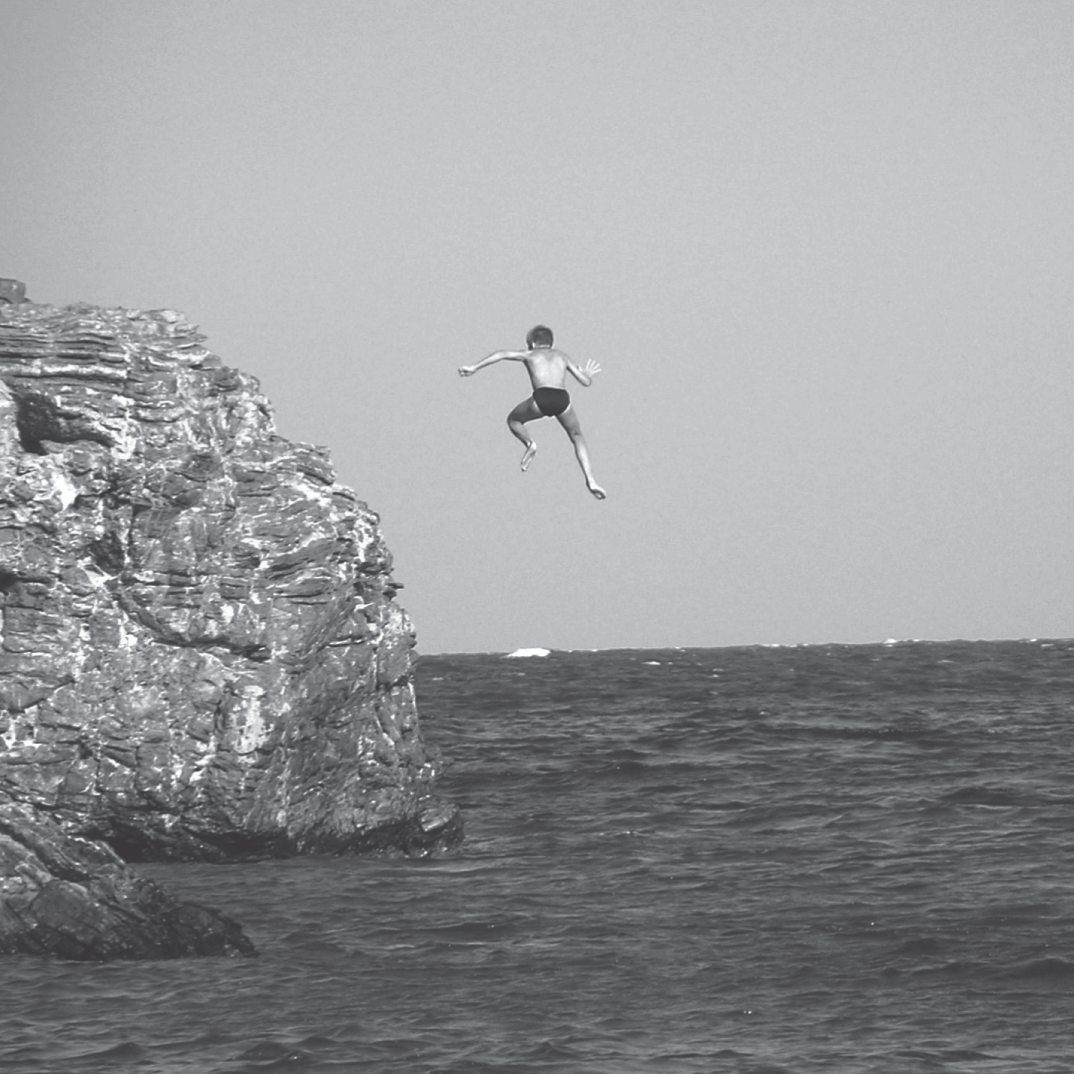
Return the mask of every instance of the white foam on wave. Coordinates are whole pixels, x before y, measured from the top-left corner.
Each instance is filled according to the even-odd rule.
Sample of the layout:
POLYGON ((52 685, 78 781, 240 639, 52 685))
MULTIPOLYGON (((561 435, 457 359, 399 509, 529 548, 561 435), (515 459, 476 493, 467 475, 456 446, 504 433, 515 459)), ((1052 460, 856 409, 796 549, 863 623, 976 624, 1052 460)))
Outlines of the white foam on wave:
POLYGON ((510 653, 505 654, 505 658, 545 657, 550 655, 551 650, 534 646, 533 648, 520 648, 510 653))

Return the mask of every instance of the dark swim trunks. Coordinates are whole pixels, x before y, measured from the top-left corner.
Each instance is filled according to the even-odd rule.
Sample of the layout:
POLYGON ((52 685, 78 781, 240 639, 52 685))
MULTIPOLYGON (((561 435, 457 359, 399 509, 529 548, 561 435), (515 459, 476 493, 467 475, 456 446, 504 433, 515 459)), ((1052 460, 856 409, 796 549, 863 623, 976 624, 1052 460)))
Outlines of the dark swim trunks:
POLYGON ((570 405, 571 400, 568 391, 564 389, 551 387, 542 387, 534 389, 533 398, 539 409, 544 416, 557 416, 563 413, 570 405))

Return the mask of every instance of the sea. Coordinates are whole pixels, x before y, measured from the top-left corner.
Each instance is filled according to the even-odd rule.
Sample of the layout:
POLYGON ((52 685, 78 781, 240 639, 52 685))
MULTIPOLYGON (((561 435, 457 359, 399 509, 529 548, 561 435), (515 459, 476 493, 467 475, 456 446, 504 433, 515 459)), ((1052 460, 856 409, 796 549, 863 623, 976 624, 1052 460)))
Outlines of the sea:
POLYGON ((253 958, 78 964, 15 957, 0 961, 0 1070, 13 1074, 253 1074, 261 1071, 642 1074, 1070 1074, 1074 1060, 1074 640, 1021 640, 572 652, 422 656, 415 672, 424 736, 444 754, 441 792, 462 806, 467 838, 457 850, 427 859, 319 857, 228 866, 193 864, 138 866, 186 897, 223 909, 242 921, 261 953, 253 958))

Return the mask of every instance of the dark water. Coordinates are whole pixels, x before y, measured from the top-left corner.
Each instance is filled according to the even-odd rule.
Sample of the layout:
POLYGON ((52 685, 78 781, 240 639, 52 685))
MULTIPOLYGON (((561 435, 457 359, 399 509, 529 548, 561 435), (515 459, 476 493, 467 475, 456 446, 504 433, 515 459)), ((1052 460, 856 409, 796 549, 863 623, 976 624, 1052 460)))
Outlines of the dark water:
POLYGON ((0 962, 0 1069, 18 1074, 51 1072, 466 1071, 692 1074, 806 1072, 1070 1072, 1074 1063, 1074 642, 975 643, 572 653, 529 659, 477 656, 423 658, 418 671, 424 731, 450 762, 441 789, 465 808, 468 836, 461 852, 429 861, 313 859, 231 867, 154 866, 151 872, 188 896, 227 909, 244 922, 263 954, 255 960, 76 965, 17 958, 0 962))

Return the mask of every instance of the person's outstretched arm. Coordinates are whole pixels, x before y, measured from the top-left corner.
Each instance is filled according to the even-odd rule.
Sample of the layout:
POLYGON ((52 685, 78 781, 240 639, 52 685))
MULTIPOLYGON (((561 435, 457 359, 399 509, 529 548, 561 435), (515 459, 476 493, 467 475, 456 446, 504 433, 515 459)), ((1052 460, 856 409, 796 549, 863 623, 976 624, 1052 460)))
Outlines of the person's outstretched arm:
POLYGON ((460 376, 470 376, 486 366, 493 364, 502 360, 520 360, 526 357, 527 352, 511 351, 498 351, 485 358, 475 365, 459 367, 458 372, 460 376))
POLYGON ((582 385, 587 387, 591 385, 595 375, 601 371, 600 365, 592 360, 588 360, 584 368, 580 368, 572 362, 568 362, 567 367, 569 371, 582 385))

